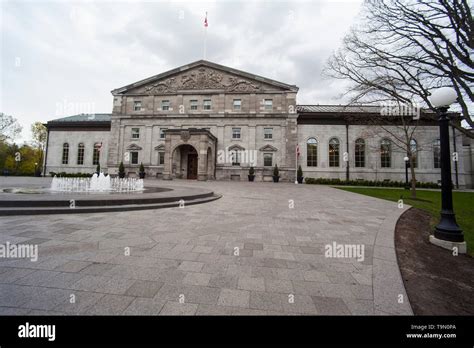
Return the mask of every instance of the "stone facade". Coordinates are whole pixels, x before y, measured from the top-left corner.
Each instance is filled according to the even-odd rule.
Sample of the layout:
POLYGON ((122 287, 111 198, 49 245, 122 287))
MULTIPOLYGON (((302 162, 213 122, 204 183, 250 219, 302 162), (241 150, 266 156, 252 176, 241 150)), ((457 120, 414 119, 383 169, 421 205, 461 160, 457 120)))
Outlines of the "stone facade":
MULTIPOLYGON (((102 143, 100 159, 101 168, 113 175, 117 175, 119 163, 123 162, 128 176, 138 176, 138 168, 142 162, 148 178, 195 178, 199 180, 246 180, 250 166, 255 167, 256 181, 271 181, 274 164, 278 165, 282 181, 294 181, 296 174, 296 146, 299 145, 301 155, 298 159, 305 177, 378 180, 405 180, 404 151, 392 142, 389 165, 381 166, 380 142, 383 138, 391 139, 401 131, 396 117, 383 127, 370 121, 380 117, 380 108, 368 107, 357 109, 338 106, 296 106, 297 87, 205 61, 198 61, 112 91, 114 97, 112 114, 96 117, 92 115, 78 115, 48 122, 49 133, 45 172, 93 172, 96 166, 92 164, 94 144, 102 143), (365 139, 364 166, 355 164, 355 144, 358 139, 365 139), (317 142, 317 157, 309 166, 307 150, 309 138, 317 142), (338 162, 329 163, 329 141, 338 143, 338 162), (85 145, 83 165, 77 165, 78 144, 85 145), (65 142, 69 144, 69 163, 62 165, 62 153, 65 142)), ((434 163, 434 142, 440 137, 436 119, 423 114, 414 136, 417 143, 417 181, 436 182, 440 180, 440 169, 434 163)), ((453 181, 463 188, 472 184, 472 152, 457 134, 456 138, 456 150, 460 153, 457 169, 453 164, 453 181)))
MULTIPOLYGON (((214 178, 243 180, 247 178, 248 168, 253 164, 259 177, 270 176, 272 165, 277 164, 280 168, 283 179, 290 177, 296 162, 293 153, 297 139, 296 87, 204 61, 194 63, 113 91, 114 99, 114 106, 111 118, 111 134, 109 140, 108 169, 111 174, 117 174, 119 164, 122 160, 128 172, 135 172, 138 165, 143 162, 148 176, 169 178, 186 176, 166 169, 176 163, 174 146, 179 146, 167 138, 171 135, 165 130, 206 129, 216 139, 216 148, 211 154, 211 161, 216 167, 214 178), (221 155, 234 147, 252 154, 255 163, 233 162, 229 157, 221 155), (138 155, 138 164, 132 164, 126 150, 134 144, 141 148, 138 155), (165 164, 158 163, 159 155, 155 149, 161 147, 165 153, 165 164), (272 155, 271 165, 264 166, 264 156, 272 155), (139 135, 133 138, 132 132, 137 132, 137 127, 139 135)), ((204 165, 207 161, 207 150, 195 148, 198 153, 198 166, 202 172, 197 179, 206 179, 204 165)))

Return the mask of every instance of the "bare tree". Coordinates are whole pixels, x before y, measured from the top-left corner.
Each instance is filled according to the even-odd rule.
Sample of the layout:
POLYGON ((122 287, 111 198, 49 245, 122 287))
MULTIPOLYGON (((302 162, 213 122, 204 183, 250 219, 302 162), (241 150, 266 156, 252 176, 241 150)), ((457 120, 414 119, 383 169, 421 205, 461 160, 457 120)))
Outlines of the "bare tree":
POLYGON ((9 115, 3 114, 5 113, 0 113, 0 141, 3 141, 14 138, 21 132, 22 128, 21 126, 15 118, 9 115))
MULTIPOLYGON (((430 90, 438 87, 451 86, 456 90, 463 120, 474 129, 474 121, 470 114, 474 100, 473 90, 474 72, 473 52, 474 44, 474 25, 471 13, 471 8, 467 0, 366 0, 363 7, 361 22, 345 37, 343 45, 329 60, 324 71, 325 75, 340 79, 346 79, 352 82, 347 94, 352 97, 352 103, 361 102, 385 102, 390 100, 408 104, 422 105, 434 110, 429 100, 430 90)), ((467 136, 473 138, 473 134, 467 130, 457 121, 451 124, 467 136)))

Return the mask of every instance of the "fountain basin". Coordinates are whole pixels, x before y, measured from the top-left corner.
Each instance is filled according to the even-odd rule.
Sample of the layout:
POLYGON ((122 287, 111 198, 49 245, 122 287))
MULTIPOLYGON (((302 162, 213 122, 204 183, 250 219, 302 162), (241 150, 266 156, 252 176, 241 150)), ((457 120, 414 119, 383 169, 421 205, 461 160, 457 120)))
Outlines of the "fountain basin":
POLYGON ((222 197, 207 189, 192 187, 163 187, 152 181, 149 186, 140 191, 128 192, 113 192, 109 191, 99 192, 63 192, 50 190, 44 178, 27 183, 22 187, 5 187, 5 182, 0 189, 0 215, 29 215, 52 214, 66 214, 112 212, 179 207, 210 202, 222 197))

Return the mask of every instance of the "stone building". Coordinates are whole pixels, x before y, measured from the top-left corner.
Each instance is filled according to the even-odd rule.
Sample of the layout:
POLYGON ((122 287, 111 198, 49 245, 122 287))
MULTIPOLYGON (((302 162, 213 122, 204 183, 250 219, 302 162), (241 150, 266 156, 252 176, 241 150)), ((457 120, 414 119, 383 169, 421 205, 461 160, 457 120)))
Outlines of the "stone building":
MULTIPOLYGON (((120 162, 124 164, 128 176, 138 176, 139 165, 143 163, 148 178, 153 177, 168 179, 176 178, 206 180, 246 180, 250 165, 255 168, 257 181, 272 181, 273 166, 278 165, 282 181, 295 181, 296 163, 302 166, 305 177, 341 178, 377 180, 405 180, 405 151, 399 147, 396 138, 403 135, 400 115, 383 115, 379 106, 296 105, 298 87, 206 61, 201 60, 113 90, 113 114, 83 114, 52 120, 47 123, 48 137, 44 169, 46 174, 53 172, 94 172, 98 163, 104 171, 116 176, 120 162), (296 151, 297 145, 301 154, 297 160, 296 151)), ((438 126, 428 112, 421 112, 415 134, 413 147, 417 152, 417 180, 425 182, 436 182, 440 180, 438 126)), ((470 161, 460 155, 453 178, 462 187, 471 185, 470 161), (465 170, 463 162, 469 162, 469 170, 465 170)), ((464 152, 461 135, 455 134, 452 147, 464 152)))

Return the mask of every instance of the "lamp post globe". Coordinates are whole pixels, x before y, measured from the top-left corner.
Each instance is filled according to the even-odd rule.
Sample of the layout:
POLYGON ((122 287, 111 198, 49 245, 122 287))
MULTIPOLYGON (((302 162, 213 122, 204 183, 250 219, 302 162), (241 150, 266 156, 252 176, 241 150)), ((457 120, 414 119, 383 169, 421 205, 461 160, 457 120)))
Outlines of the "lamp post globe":
POLYGON ((463 233, 456 221, 453 207, 452 192, 451 165, 451 160, 449 134, 449 118, 447 112, 450 105, 457 101, 457 92, 453 89, 448 87, 444 87, 435 90, 431 93, 430 102, 436 109, 439 116, 440 144, 441 164, 441 216, 439 224, 435 228, 434 235, 430 237, 430 241, 435 244, 451 250, 454 246, 459 247, 459 252, 465 252, 465 245, 463 233))
POLYGON ((429 99, 431 103, 434 107, 438 109, 444 107, 449 108, 450 105, 456 102, 457 98, 457 94, 455 90, 453 88, 447 87, 443 87, 437 89, 432 92, 430 97, 429 99))

